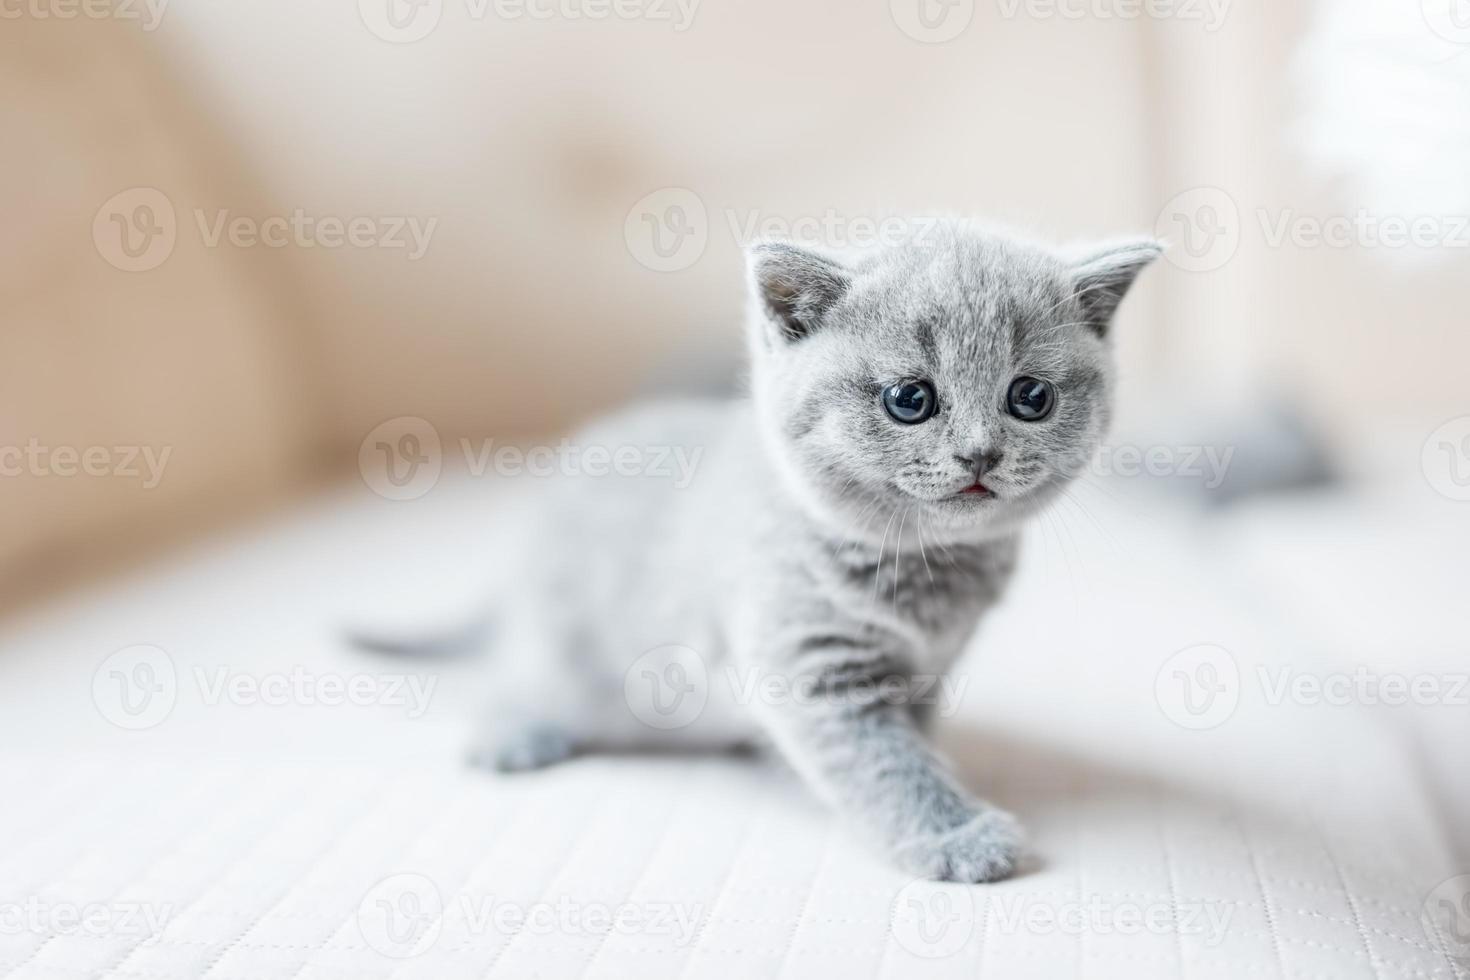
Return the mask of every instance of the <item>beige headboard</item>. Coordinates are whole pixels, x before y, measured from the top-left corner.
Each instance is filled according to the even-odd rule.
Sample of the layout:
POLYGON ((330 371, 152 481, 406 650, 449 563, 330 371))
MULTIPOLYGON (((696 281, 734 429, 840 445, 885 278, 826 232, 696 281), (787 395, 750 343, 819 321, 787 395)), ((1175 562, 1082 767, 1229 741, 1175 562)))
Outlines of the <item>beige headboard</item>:
MULTIPOLYGON (((232 147, 216 138, 182 78, 168 72, 154 45, 125 23, 8 19, 0 37, 0 124, 8 150, 0 158, 0 404, 0 566, 8 598, 59 568, 96 559, 115 544, 151 544, 241 508, 257 506, 300 484, 323 434, 320 406, 312 404, 287 275, 271 255, 209 250, 192 234, 180 233, 165 262, 147 271, 123 271, 130 261, 111 213, 98 214, 117 194, 128 192, 108 208, 129 218, 155 187, 180 204, 197 197, 250 198, 232 147)), ((133 251, 145 241, 134 228, 133 251)))

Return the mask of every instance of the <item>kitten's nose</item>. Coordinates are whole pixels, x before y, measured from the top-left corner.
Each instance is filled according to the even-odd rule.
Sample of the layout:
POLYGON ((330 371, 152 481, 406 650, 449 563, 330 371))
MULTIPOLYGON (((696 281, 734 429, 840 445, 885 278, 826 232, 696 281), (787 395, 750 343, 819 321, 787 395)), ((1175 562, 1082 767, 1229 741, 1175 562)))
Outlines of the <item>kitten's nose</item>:
POLYGON ((1000 461, 1002 455, 1000 451, 989 451, 977 450, 968 455, 956 455, 954 458, 969 470, 974 476, 976 482, 980 482, 986 474, 993 470, 1000 461))

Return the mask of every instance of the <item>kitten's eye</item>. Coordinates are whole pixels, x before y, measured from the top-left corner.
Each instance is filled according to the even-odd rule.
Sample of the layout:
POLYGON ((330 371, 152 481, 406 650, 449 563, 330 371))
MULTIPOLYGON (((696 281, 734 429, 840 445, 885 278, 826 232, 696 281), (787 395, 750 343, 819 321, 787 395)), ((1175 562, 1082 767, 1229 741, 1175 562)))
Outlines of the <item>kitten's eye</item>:
POLYGON ((1020 420, 1030 422, 1039 421, 1049 415, 1055 405, 1055 396, 1052 386, 1047 382, 1031 377, 1021 377, 1013 381, 1009 389, 1007 400, 1007 410, 1011 415, 1020 420))
POLYGON ((894 384, 884 389, 882 396, 883 405, 888 413, 894 420, 907 425, 922 423, 934 415, 938 406, 937 397, 931 384, 924 381, 908 381, 894 384))

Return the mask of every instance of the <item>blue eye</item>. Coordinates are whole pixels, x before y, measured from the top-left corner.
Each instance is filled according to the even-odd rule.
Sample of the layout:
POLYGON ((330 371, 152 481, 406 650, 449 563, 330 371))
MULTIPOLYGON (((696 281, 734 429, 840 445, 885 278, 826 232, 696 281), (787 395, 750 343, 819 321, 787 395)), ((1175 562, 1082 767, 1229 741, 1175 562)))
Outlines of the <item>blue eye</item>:
POLYGON ((897 422, 907 425, 919 424, 927 420, 935 414, 938 406, 937 397, 931 384, 925 381, 907 381, 893 384, 884 389, 882 396, 882 402, 888 414, 897 422))
POLYGON ((1052 386, 1047 382, 1031 377, 1022 377, 1014 380, 1009 389, 1007 399, 1007 411, 1014 417, 1020 420, 1030 422, 1039 421, 1050 415, 1055 403, 1055 395, 1052 386))

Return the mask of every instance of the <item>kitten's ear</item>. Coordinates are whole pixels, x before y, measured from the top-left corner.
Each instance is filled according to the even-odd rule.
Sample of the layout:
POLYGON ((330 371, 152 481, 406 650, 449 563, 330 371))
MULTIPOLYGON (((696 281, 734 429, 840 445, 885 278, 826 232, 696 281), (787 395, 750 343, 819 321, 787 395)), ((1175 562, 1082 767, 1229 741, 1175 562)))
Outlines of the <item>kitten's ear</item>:
POLYGON ((1080 259, 1074 261, 1072 269, 1077 298, 1083 309, 1087 322, 1099 336, 1106 336, 1117 309, 1140 272, 1164 252, 1163 244, 1151 239, 1137 239, 1113 243, 1084 251, 1080 259))
POLYGON ((749 247, 747 254, 753 291, 760 310, 778 338, 787 342, 799 341, 818 329, 825 314, 845 293, 851 282, 849 270, 838 262, 810 250, 782 242, 759 242, 749 247))

